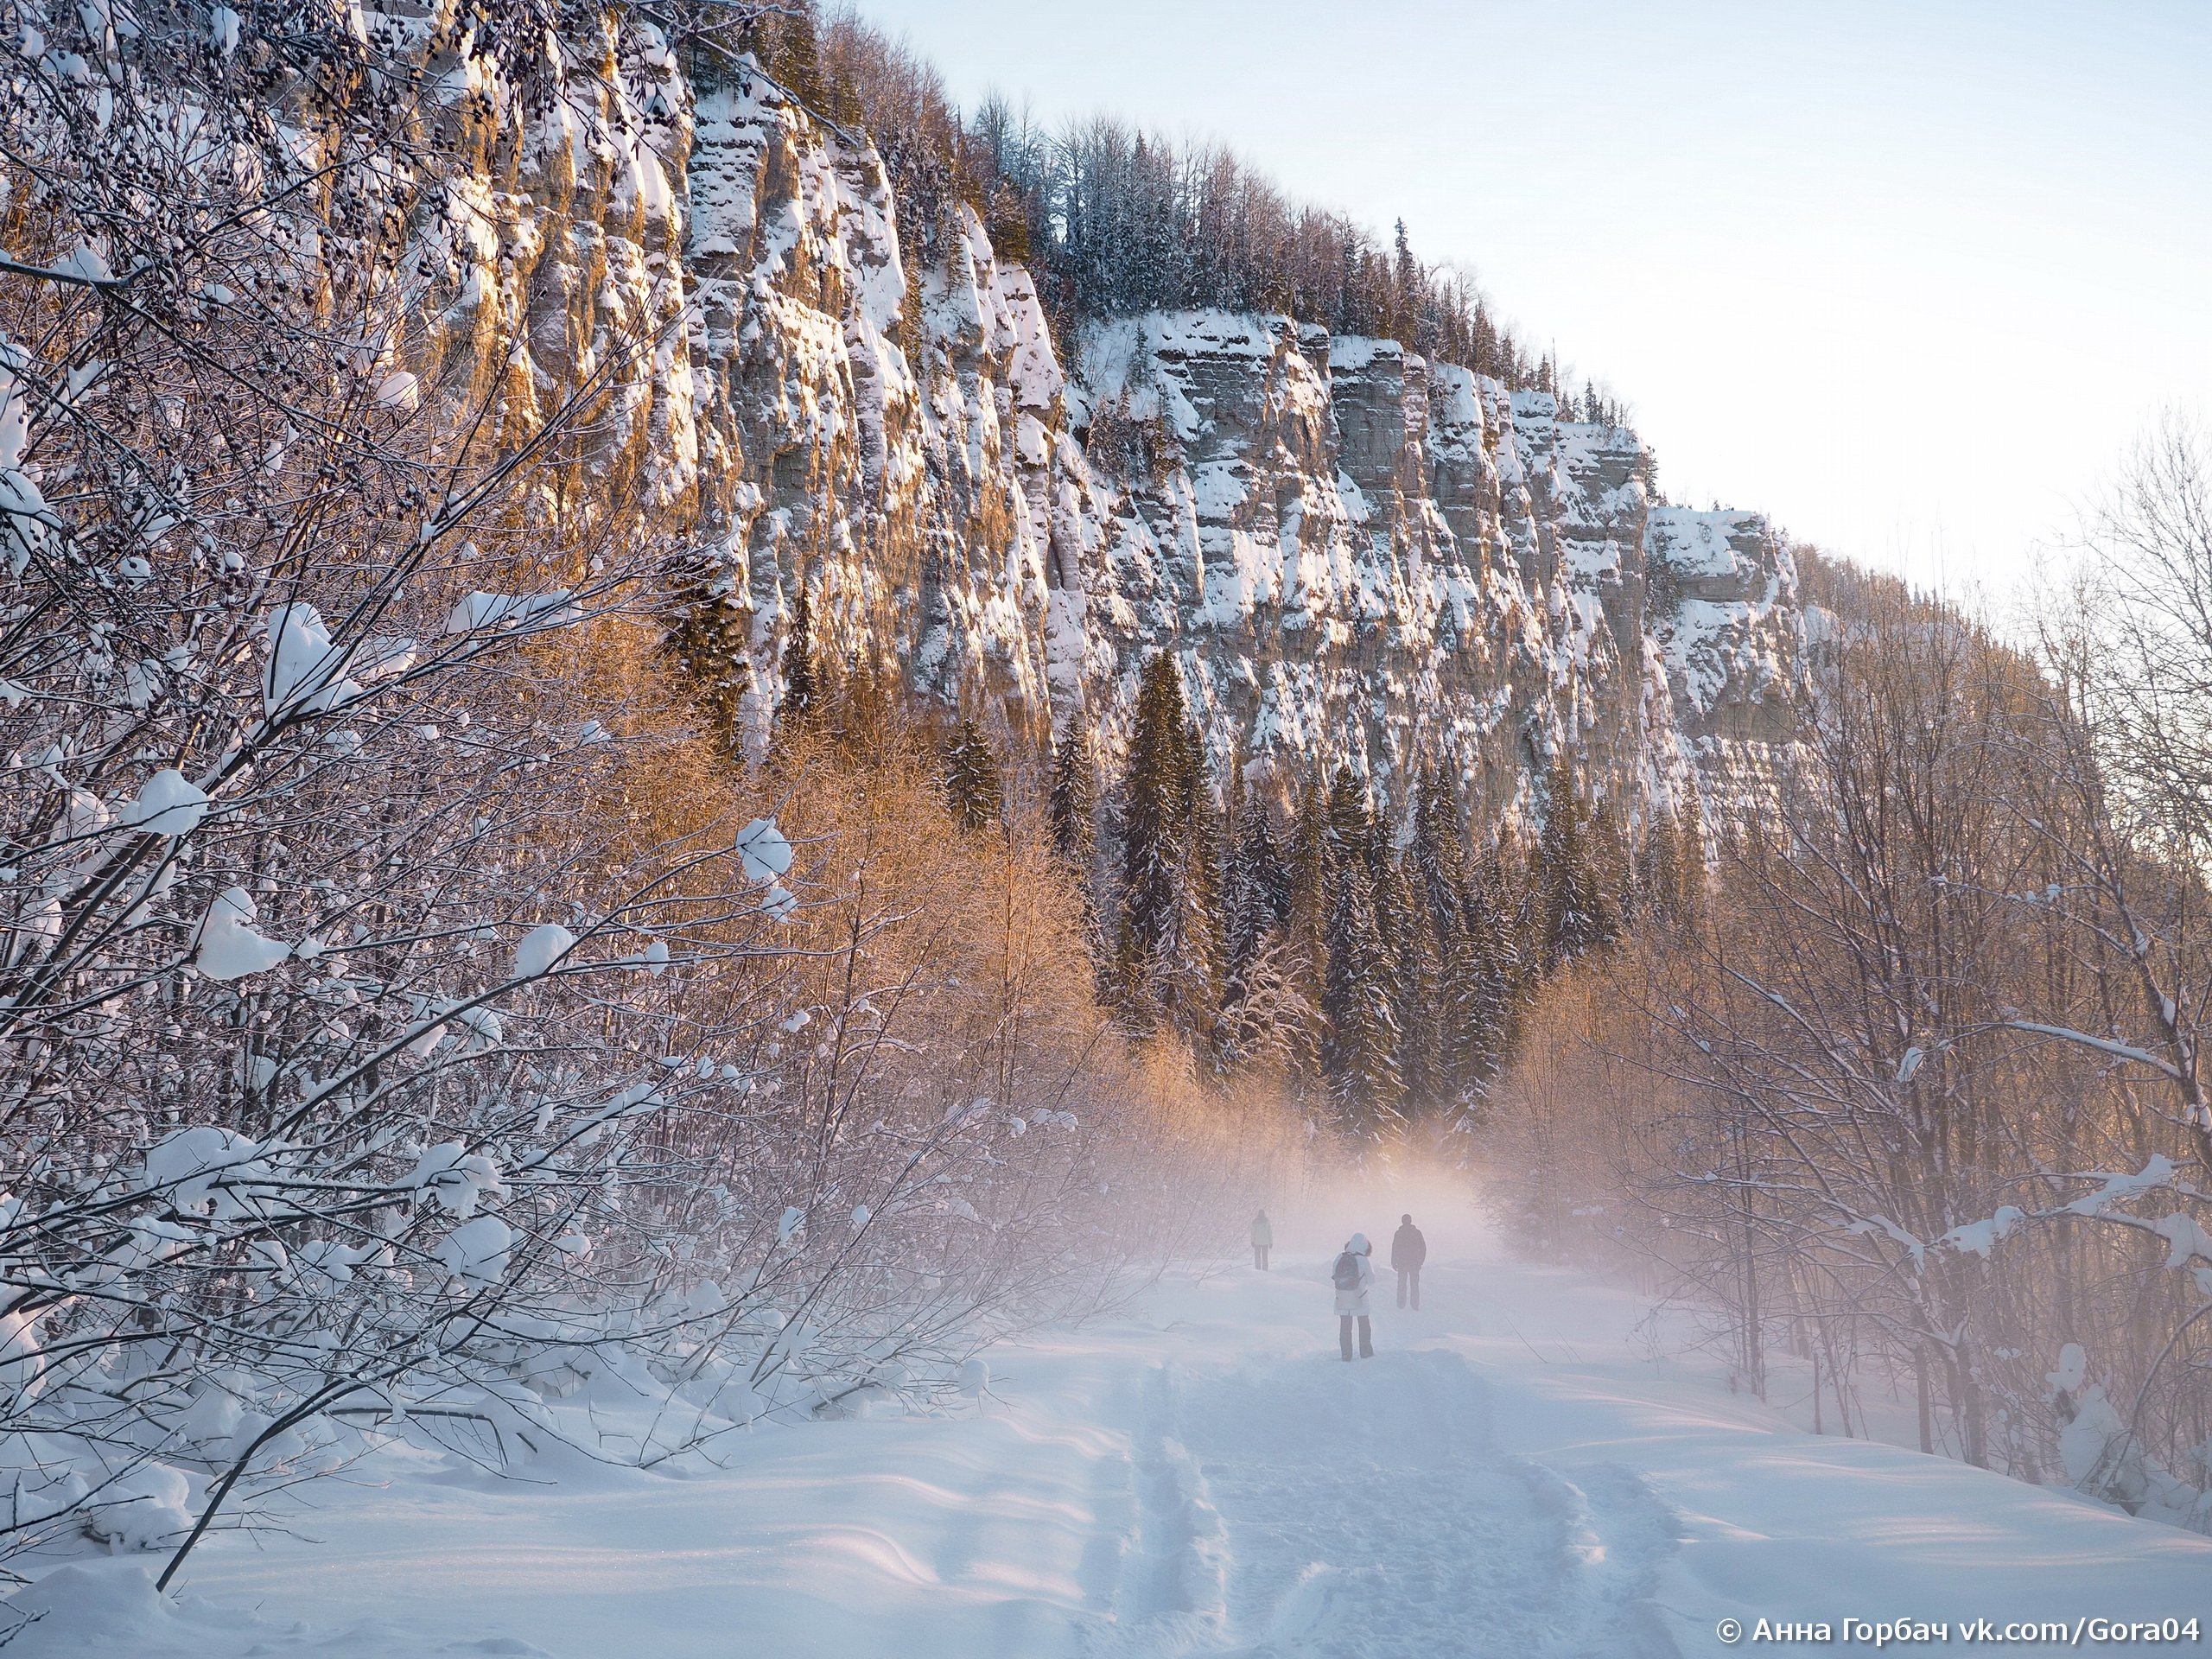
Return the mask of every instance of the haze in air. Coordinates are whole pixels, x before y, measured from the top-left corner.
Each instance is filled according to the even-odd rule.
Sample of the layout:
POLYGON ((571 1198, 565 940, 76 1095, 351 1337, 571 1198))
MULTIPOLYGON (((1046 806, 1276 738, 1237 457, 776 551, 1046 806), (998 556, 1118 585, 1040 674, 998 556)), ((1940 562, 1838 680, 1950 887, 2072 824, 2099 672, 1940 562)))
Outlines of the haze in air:
POLYGON ((2193 10, 1425 7, 822 10, 807 3, 22 3, 0 42, 0 1644, 22 1655, 528 1654, 1689 1656, 1750 1644, 2161 1652, 2198 1641, 2212 1545, 2212 1103, 2205 1091, 2212 491, 2193 10))

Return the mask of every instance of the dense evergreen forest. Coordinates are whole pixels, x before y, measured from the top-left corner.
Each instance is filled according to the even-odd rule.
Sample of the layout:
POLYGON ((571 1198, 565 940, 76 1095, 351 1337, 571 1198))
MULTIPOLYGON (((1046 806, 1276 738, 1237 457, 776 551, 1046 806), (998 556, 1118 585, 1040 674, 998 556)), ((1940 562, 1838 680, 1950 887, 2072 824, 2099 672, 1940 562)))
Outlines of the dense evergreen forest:
POLYGON ((855 759, 891 747, 933 753, 949 816, 969 835, 1047 839, 1064 878, 1078 891, 1098 995, 1134 1042, 1166 1044, 1201 1078, 1288 1100, 1355 1154, 1409 1142, 1466 1159, 1491 1084, 1510 1056, 1522 1009, 1554 975, 1639 927, 1670 932, 1696 917, 1703 878, 1698 827, 1661 813, 1633 835, 1609 801, 1592 800, 1564 760, 1548 772, 1541 833, 1471 823, 1448 779, 1431 771, 1397 804, 1346 766, 1312 770, 1283 801, 1211 771, 1173 656, 1157 653, 1144 668, 1125 762, 1103 764, 1088 725, 1071 720, 1046 754, 1001 756, 977 719, 949 717, 863 675, 825 692, 832 674, 802 628, 789 645, 779 740, 787 749, 825 744, 855 759))

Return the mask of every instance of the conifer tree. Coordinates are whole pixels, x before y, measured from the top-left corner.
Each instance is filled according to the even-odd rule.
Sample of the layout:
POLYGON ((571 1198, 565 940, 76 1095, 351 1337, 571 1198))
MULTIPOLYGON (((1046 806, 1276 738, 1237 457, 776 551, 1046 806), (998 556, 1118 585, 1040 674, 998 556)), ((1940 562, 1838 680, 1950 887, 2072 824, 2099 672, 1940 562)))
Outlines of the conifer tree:
POLYGON ((974 831, 1000 825, 1003 809, 1002 781, 997 758, 988 738, 972 717, 963 716, 957 724, 944 751, 944 783, 949 808, 963 830, 974 831))
POLYGON ((798 584, 781 660, 785 690, 777 712, 780 721, 796 726, 810 721, 818 709, 820 690, 813 654, 810 603, 808 585, 802 580, 798 584))
POLYGON ((1519 1014, 1541 974, 1541 903, 1533 850, 1523 851, 1521 836, 1509 826, 1495 836, 1483 858, 1470 861, 1458 891, 1462 926, 1454 953, 1451 993, 1456 1022, 1455 1072, 1460 1083, 1457 1107, 1464 1123, 1478 1115, 1491 1085, 1511 1058, 1519 1014))
POLYGON ((1509 825, 1500 833, 1482 865, 1481 880, 1497 910, 1501 945, 1500 961, 1508 967, 1510 994, 1516 1002, 1529 995, 1541 981, 1544 970, 1541 868, 1539 849, 1516 828, 1509 825))
POLYGON ((1480 1096, 1503 1052, 1503 986, 1496 969, 1494 926, 1478 931, 1478 901, 1457 800, 1446 779, 1433 771, 1423 778, 1416 791, 1413 836, 1406 850, 1407 879, 1427 937, 1422 945, 1428 982, 1424 1032, 1418 1040, 1427 1056, 1418 1084, 1408 1062, 1408 1089, 1423 1109, 1457 1118, 1480 1096))
POLYGON ((1611 798, 1601 798, 1588 811, 1587 824, 1592 873, 1599 895, 1597 944, 1602 946, 1617 941, 1633 907, 1634 862, 1627 832, 1611 798))
POLYGON ((1611 938, 1618 933, 1618 914, 1601 874, 1600 852, 1592 828, 1590 810, 1562 757, 1551 770, 1543 827, 1537 849, 1535 871, 1542 969, 1547 975, 1611 938))
POLYGON ((1071 713, 1052 749, 1047 819, 1052 847, 1074 883, 1080 900, 1083 935, 1090 957, 1094 976, 1102 999, 1110 993, 1113 965, 1101 925, 1096 865, 1099 807, 1096 772, 1088 724, 1079 709, 1071 713))
POLYGON ((1300 1086, 1310 1087, 1317 1099, 1327 1091, 1320 1060, 1326 1038, 1322 1007, 1325 999, 1328 908, 1327 846, 1327 786, 1317 766, 1302 777, 1293 799, 1291 813, 1279 844, 1283 857, 1285 917, 1280 967, 1287 1005, 1294 1009, 1297 1029, 1285 1033, 1287 1055, 1300 1086))
POLYGON ((1160 652, 1147 663, 1141 676, 1122 797, 1122 876, 1116 977, 1123 1020, 1134 1032, 1145 1033, 1166 1027, 1192 1041, 1207 1037, 1218 1008, 1216 920, 1212 907, 1218 876, 1207 864, 1207 852, 1218 845, 1218 830, 1207 828, 1212 807, 1197 735, 1188 719, 1179 671, 1171 657, 1160 652))
POLYGON ((1317 766, 1301 780, 1289 830, 1287 852, 1291 911, 1290 934, 1294 948, 1308 973, 1307 989, 1318 1005, 1320 994, 1319 976, 1325 957, 1328 789, 1317 766))
POLYGON ((1707 892, 1707 874, 1706 824, 1700 799, 1693 794, 1671 821, 1676 853, 1676 880, 1673 888, 1675 926, 1685 931, 1695 928, 1704 918, 1707 892))
POLYGON ((1402 217, 1395 221, 1394 230, 1393 296, 1394 323, 1401 339, 1413 332, 1422 299, 1422 273, 1411 251, 1405 223, 1402 217))
POLYGON ((1459 890, 1461 924, 1450 943, 1445 968, 1447 1036, 1453 1091, 1448 1109, 1456 1126, 1471 1126, 1510 1051, 1514 1006, 1510 945, 1505 941, 1501 917, 1479 872, 1469 877, 1459 890))
POLYGON ((1467 859, 1460 814, 1448 780, 1433 767, 1423 773, 1415 789, 1413 834, 1407 848, 1417 874, 1420 894, 1433 913, 1440 915, 1452 906, 1456 892, 1466 875, 1467 859))
POLYGON ((1071 713, 1052 748, 1051 786, 1048 798, 1047 814, 1054 850, 1074 871, 1087 872, 1095 839, 1097 798, 1096 780, 1088 726, 1080 709, 1071 713))
POLYGON ((739 35, 747 49, 754 53, 767 73, 808 105, 821 109, 827 105, 829 90, 823 73, 815 17, 811 8, 763 8, 761 16, 743 17, 739 35))
POLYGON ((1222 911, 1224 957, 1224 996, 1228 1003, 1241 1001, 1250 984, 1253 967, 1269 942, 1287 934, 1292 912, 1291 869, 1277 842, 1268 808, 1247 788, 1238 801, 1233 828, 1234 839, 1224 887, 1222 911))
POLYGON ((1393 969, 1378 927, 1374 900, 1370 841, 1374 831, 1362 786, 1347 768, 1339 768, 1328 793, 1323 862, 1326 907, 1325 930, 1326 960, 1322 994, 1322 1070, 1338 1127, 1355 1143, 1370 1144, 1381 1141, 1398 1119, 1404 1092, 1398 1061, 1398 1033, 1390 991, 1393 969))
POLYGON ((1222 1015, 1217 1045, 1217 1066, 1224 1072, 1256 1064, 1270 1064, 1294 1084, 1312 1065, 1311 1000, 1300 990, 1301 966, 1290 933, 1293 912, 1292 874, 1266 804, 1248 786, 1238 798, 1230 828, 1231 846, 1223 887, 1222 933, 1224 966, 1222 1015))
POLYGON ((732 757, 741 754, 742 714, 756 684, 747 654, 750 630, 747 613, 734 607, 725 574, 710 566, 686 586, 683 606, 663 647, 680 668, 683 681, 732 757))
POLYGON ((1404 1114, 1409 1119, 1423 1117, 1444 1103, 1450 1093, 1443 1043, 1441 960, 1437 926, 1416 892, 1411 852, 1393 856, 1385 834, 1376 834, 1370 849, 1371 890, 1378 937, 1384 951, 1404 1114))
POLYGON ((1184 829, 1185 876, 1199 913, 1207 918, 1217 968, 1219 918, 1226 850, 1224 823, 1212 785, 1202 734, 1195 719, 1186 715, 1180 729, 1176 770, 1177 805, 1184 829))
POLYGON ((1703 886, 1702 849, 1694 834, 1686 836, 1680 817, 1672 810, 1656 812, 1647 826, 1643 841, 1637 854, 1635 880, 1636 920, 1666 930, 1679 931, 1693 925, 1699 913, 1703 886))

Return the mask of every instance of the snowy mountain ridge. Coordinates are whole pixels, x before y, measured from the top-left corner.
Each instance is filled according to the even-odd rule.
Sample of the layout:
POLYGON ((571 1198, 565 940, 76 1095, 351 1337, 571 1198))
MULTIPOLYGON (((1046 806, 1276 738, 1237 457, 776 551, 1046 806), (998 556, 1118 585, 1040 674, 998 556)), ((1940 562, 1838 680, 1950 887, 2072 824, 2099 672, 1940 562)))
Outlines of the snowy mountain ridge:
POLYGON ((1352 765, 1399 800, 1408 769, 1442 763, 1480 813, 1521 814, 1562 746, 1579 755, 1589 786, 1639 813, 1697 796, 1715 822, 1768 791, 1792 743, 1805 638, 1790 552, 1756 514, 1693 512, 1648 499, 1646 454, 1630 430, 1560 421, 1554 402, 1375 339, 1337 336, 1285 317, 1205 311, 1147 314, 1087 325, 1064 362, 1028 271, 998 256, 975 212, 958 204, 939 213, 925 270, 906 269, 897 202, 872 145, 817 117, 744 61, 718 85, 693 86, 653 36, 609 33, 561 63, 563 92, 531 114, 459 100, 448 113, 479 159, 452 212, 422 232, 453 297, 431 313, 410 370, 474 385, 508 353, 512 419, 524 428, 594 373, 612 389, 576 486, 585 510, 621 518, 705 572, 748 747, 766 747, 796 592, 810 584, 817 649, 837 665, 894 668, 920 690, 1035 739, 1081 710, 1110 753, 1120 747, 1143 660, 1173 652, 1217 766, 1281 781, 1313 763, 1352 765), (651 339, 625 359, 611 342, 651 339))

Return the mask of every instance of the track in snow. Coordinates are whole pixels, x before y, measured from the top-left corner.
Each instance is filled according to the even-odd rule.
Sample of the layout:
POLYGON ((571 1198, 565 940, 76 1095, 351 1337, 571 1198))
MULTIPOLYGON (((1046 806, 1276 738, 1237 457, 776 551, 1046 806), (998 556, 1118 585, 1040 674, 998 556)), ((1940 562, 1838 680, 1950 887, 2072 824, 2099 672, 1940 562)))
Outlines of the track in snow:
MULTIPOLYGON (((1279 1255, 1276 1272, 1175 1273, 1121 1314, 995 1351, 993 1395, 957 1413, 779 1426, 744 1438, 724 1462, 643 1474, 569 1463, 508 1484, 426 1453, 393 1459, 380 1486, 315 1484, 299 1535, 213 1539, 194 1560, 183 1604, 156 1599, 141 1559, 86 1556, 32 1593, 56 1613, 21 1634, 3 1659, 224 1659, 340 1653, 407 1659, 457 1653, 544 1653, 563 1659, 726 1659, 734 1650, 808 1659, 1661 1659, 1721 1651, 1716 1622, 1777 1618, 2202 1617, 2212 1541, 2047 1489, 1874 1442, 1809 1435, 1697 1362, 1654 1354, 1649 1306, 1623 1288, 1512 1261, 1484 1236, 1453 1243, 1436 1227, 1424 1312, 1376 1307, 1377 1358, 1349 1365, 1335 1358, 1327 1250, 1279 1255)), ((1403 1206, 1363 1200, 1363 1213, 1306 1225, 1323 1243, 1403 1206)))
POLYGON ((1469 1652, 1670 1659, 1677 1651, 1648 1600, 1675 1535, 1669 1514, 1631 1471, 1602 1464, 1567 1475, 1498 1449, 1491 1433, 1489 1387, 1454 1353, 1414 1350, 1349 1365, 1328 1357, 1256 1363, 1221 1375, 1192 1376, 1165 1366, 1150 1376, 1133 1464, 1139 1517, 1115 1604, 1116 1623, 1092 1643, 1097 1659, 1166 1659, 1185 1655, 1281 1656, 1282 1659, 1421 1659, 1469 1652))

